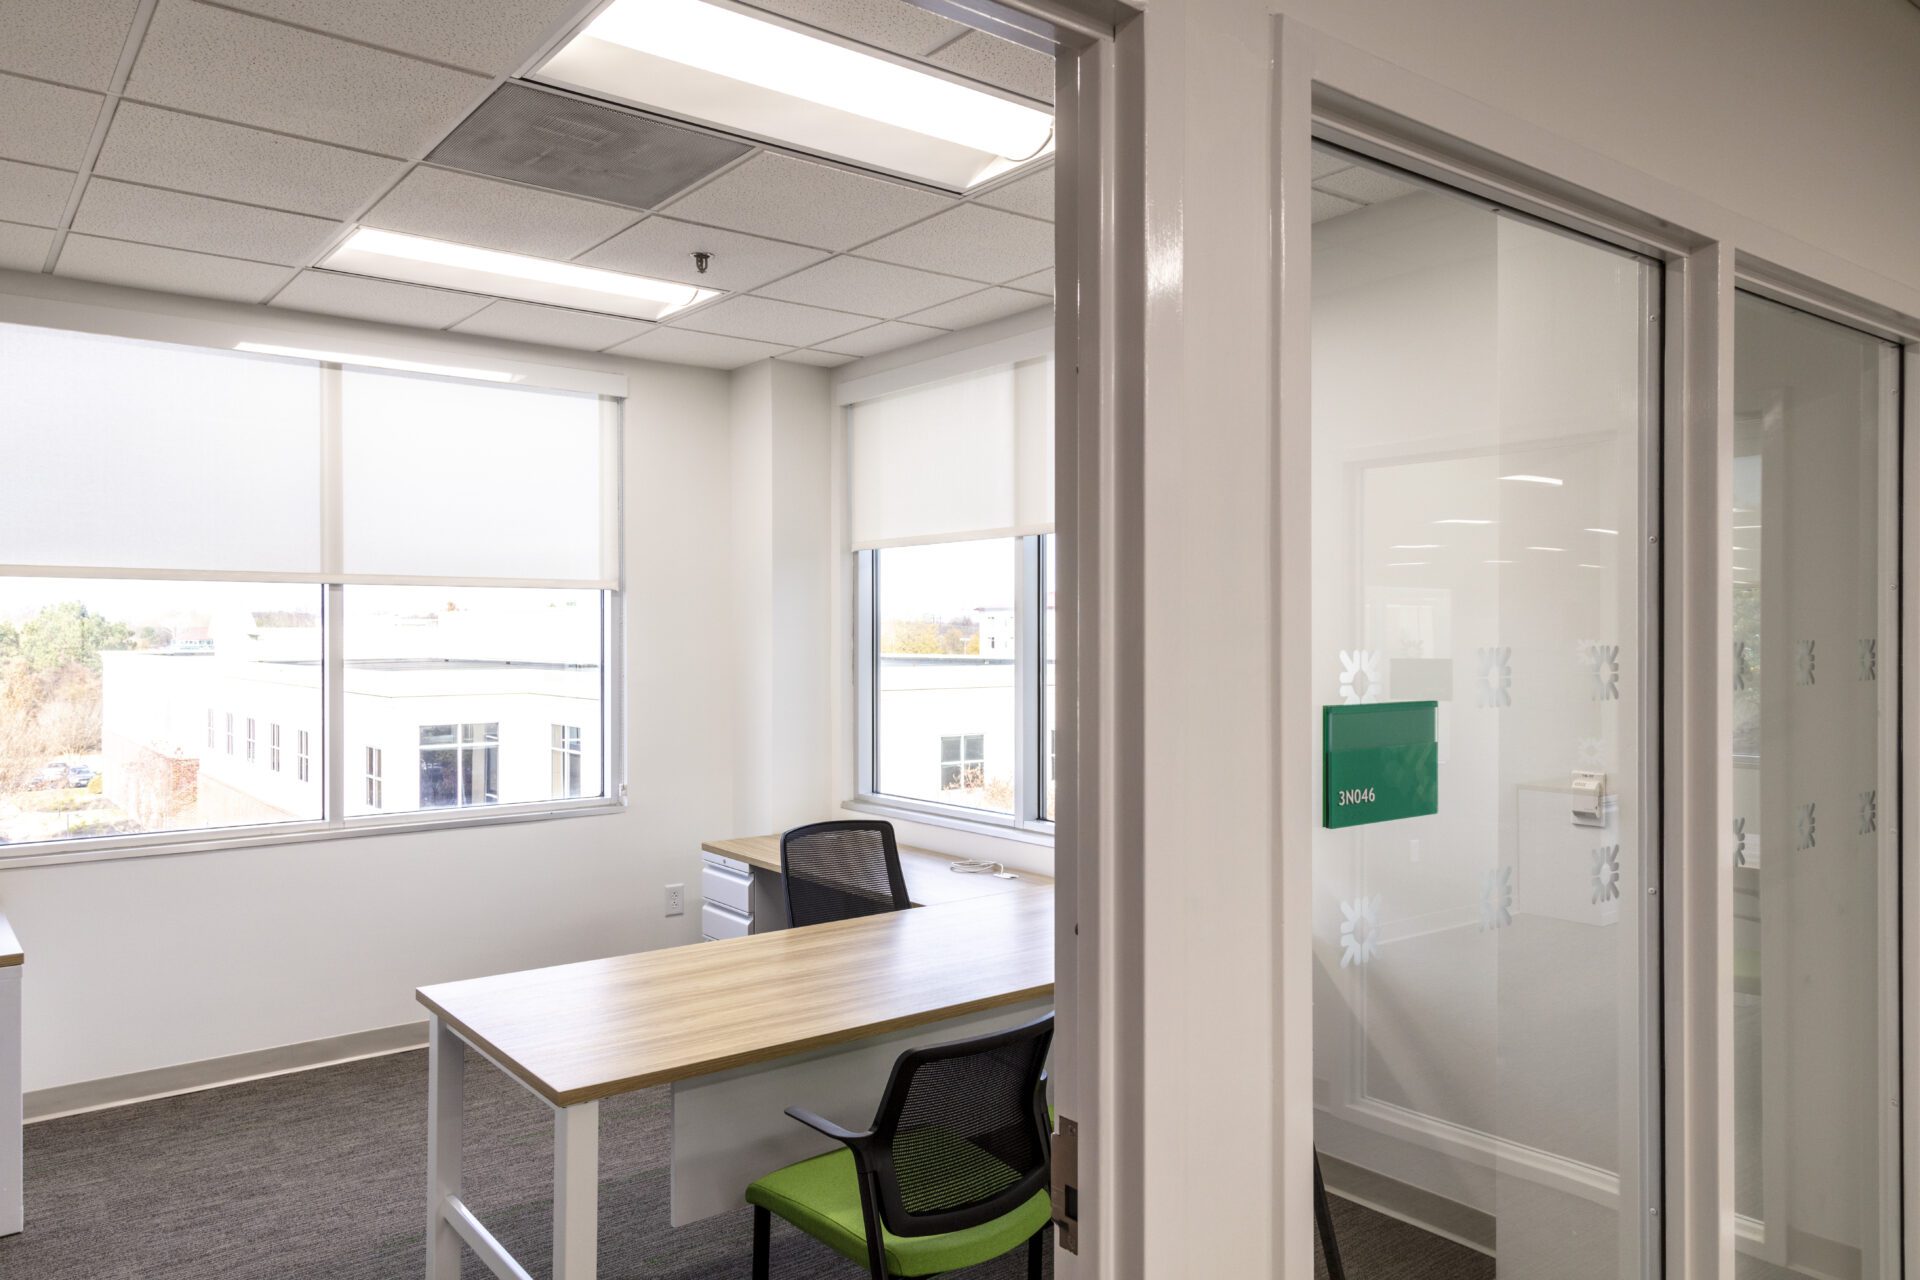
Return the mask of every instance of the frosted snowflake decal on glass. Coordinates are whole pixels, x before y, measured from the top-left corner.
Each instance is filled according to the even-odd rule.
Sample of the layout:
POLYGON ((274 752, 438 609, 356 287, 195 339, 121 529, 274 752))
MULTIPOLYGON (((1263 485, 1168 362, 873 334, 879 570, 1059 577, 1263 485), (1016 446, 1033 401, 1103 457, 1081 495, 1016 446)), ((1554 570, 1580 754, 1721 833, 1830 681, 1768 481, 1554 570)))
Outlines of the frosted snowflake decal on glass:
POLYGON ((1595 701, 1617 700, 1619 696, 1619 656, 1620 646, 1616 645, 1593 644, 1588 647, 1586 662, 1592 682, 1592 696, 1595 701))
POLYGON ((1795 641, 1795 657, 1794 662, 1796 683, 1805 686, 1815 685, 1815 641, 1811 640, 1795 641))
POLYGON ((1736 640, 1733 644, 1733 687, 1736 692, 1749 690, 1753 677, 1750 647, 1747 642, 1736 640))
POLYGON ((1339 678, 1340 694, 1345 704, 1373 703, 1381 701, 1384 691, 1381 671, 1382 655, 1378 652, 1361 649, 1340 652, 1341 673, 1339 678))
POLYGON ((1743 817, 1733 819, 1734 855, 1734 866, 1743 867, 1747 866, 1746 849, 1746 823, 1743 817))
POLYGON ((1620 871, 1619 864, 1619 846, 1615 844, 1594 848, 1591 852, 1591 873, 1592 903, 1596 905, 1618 899, 1620 895, 1619 886, 1620 871))
POLYGON ((1601 737, 1582 737, 1576 740, 1576 759, 1579 765, 1584 768, 1599 769, 1604 762, 1603 751, 1603 743, 1601 737))
POLYGON ((1795 807, 1796 849, 1801 850, 1815 849, 1817 841, 1816 818, 1816 806, 1812 802, 1795 807))
POLYGON ((1483 931, 1499 929, 1512 923, 1513 892, 1511 867, 1499 867, 1488 870, 1484 875, 1481 905, 1481 927, 1483 931))
POLYGON ((1860 835, 1871 835, 1877 831, 1877 792, 1871 789, 1858 794, 1858 830, 1860 835))
POLYGON ((1858 640, 1858 679, 1862 682, 1874 682, 1877 678, 1877 641, 1872 638, 1858 640))
POLYGON ((1378 914, 1380 897, 1376 895, 1341 903, 1342 920, 1339 939, 1343 950, 1341 968, 1364 964, 1376 955, 1378 944, 1378 914))
POLYGON ((1477 693, 1477 703, 1481 708, 1510 706, 1511 664, 1511 651, 1509 647, 1479 647, 1477 651, 1479 670, 1477 693))

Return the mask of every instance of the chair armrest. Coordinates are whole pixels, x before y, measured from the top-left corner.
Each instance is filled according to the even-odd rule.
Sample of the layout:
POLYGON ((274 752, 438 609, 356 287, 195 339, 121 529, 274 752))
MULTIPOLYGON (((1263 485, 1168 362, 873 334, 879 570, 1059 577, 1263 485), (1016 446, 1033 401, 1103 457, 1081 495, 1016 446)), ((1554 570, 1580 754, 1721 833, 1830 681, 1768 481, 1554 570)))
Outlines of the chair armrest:
POLYGON ((785 1114, 827 1136, 850 1145, 858 1145, 872 1136, 870 1131, 858 1132, 847 1129, 804 1108, 798 1107, 788 1107, 785 1114))

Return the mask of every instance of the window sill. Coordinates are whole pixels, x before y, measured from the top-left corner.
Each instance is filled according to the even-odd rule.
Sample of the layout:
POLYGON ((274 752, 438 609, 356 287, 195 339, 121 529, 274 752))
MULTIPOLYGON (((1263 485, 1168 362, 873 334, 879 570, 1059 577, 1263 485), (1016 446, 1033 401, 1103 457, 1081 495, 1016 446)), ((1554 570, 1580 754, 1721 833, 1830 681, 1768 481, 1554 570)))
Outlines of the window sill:
POLYGON ((885 797, 862 795, 843 802, 843 809, 898 821, 952 829, 989 837, 1049 848, 1055 846, 1054 824, 1038 822, 1024 825, 1011 818, 1000 820, 989 817, 976 817, 945 807, 932 805, 922 806, 885 797))
POLYGON ((15 868, 86 863, 301 844, 610 815, 626 812, 626 805, 619 800, 597 799, 556 804, 537 803, 506 808, 461 812, 459 816, 423 815, 394 816, 386 820, 372 816, 357 817, 340 824, 289 824, 273 829, 252 828, 229 833, 194 832, 171 835, 164 833, 61 842, 0 847, 0 872, 15 868))

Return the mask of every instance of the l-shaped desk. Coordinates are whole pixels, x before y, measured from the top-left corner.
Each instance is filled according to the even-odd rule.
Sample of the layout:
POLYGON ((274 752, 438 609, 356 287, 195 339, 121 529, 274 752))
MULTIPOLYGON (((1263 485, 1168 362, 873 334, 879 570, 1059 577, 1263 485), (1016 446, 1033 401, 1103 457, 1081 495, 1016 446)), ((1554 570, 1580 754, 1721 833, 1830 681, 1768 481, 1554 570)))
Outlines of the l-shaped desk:
MULTIPOLYGON (((463 1045, 472 1047, 553 1107, 555 1120, 553 1280, 591 1280, 597 1274, 598 1100, 663 1083, 672 1090, 671 1218, 677 1226, 738 1207, 752 1179, 833 1145, 782 1114, 796 1103, 857 1123, 872 1111, 894 1059, 903 1048, 1014 1025, 1052 1006, 1054 898, 1051 879, 1026 874, 1014 881, 951 872, 941 855, 902 849, 910 895, 923 909, 424 987, 416 995, 429 1011, 428 1280, 458 1280, 462 1242, 508 1280, 528 1275, 461 1200, 463 1045)), ((778 871, 775 837, 709 842, 763 871, 768 844, 778 871)))

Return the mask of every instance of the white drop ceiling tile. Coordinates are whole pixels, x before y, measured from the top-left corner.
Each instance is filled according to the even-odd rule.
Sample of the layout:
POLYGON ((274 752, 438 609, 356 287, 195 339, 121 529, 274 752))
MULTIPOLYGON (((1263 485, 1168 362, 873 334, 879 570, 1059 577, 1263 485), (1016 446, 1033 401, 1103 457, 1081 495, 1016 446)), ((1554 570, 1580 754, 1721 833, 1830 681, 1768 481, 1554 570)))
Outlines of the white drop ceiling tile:
POLYGON ((1311 209, 1311 221, 1316 223, 1351 212, 1363 206, 1320 190, 1316 189, 1312 192, 1311 209))
POLYGON ((871 324, 871 317, 752 296, 735 296, 720 300, 687 315, 676 327, 707 333, 778 344, 787 347, 818 345, 871 324))
POLYGON ((641 215, 635 211, 529 187, 426 166, 417 167, 360 221, 369 226, 552 259, 570 259, 634 223, 641 215))
POLYGON ((609 349, 608 353, 641 359, 731 369, 782 354, 786 347, 781 345, 663 327, 609 349))
POLYGON ((930 53, 966 33, 970 28, 901 0, 749 0, 757 8, 877 48, 917 58, 930 53))
POLYGON ((304 271, 273 299, 273 306, 378 322, 441 330, 475 313, 491 301, 489 297, 330 272, 304 271))
POLYGON ((94 170, 97 175, 190 191, 204 195, 338 219, 351 217, 400 178, 404 163, 334 146, 124 101, 117 109, 94 170))
POLYGON ((977 197, 978 203, 1050 221, 1054 218, 1055 199, 1054 168, 1050 163, 1041 171, 1022 177, 977 197))
POLYGON ((0 40, 0 71, 14 71, 44 79, 95 90, 107 90, 139 5, 139 0, 9 0, 4 7, 5 40, 0 40))
POLYGON ((126 94, 136 100, 408 159, 422 154, 483 99, 491 83, 486 78, 246 15, 183 0, 164 0, 157 9, 133 68, 126 94))
POLYGON ((232 6, 404 53, 492 74, 511 74, 538 51, 549 31, 582 9, 579 0, 361 0, 230 0, 232 6))
POLYGON ((0 74, 0 157, 76 171, 83 162, 103 98, 98 94, 0 74))
POLYGON ((587 265, 736 292, 746 291, 828 257, 825 251, 658 216, 650 217, 577 259, 587 265), (703 251, 711 255, 707 273, 698 273, 692 254, 703 251))
POLYGON ((977 30, 969 30, 961 38, 933 53, 927 61, 972 79, 999 87, 1043 103, 1053 103, 1055 70, 1054 59, 1048 55, 977 30))
POLYGON ((1350 162, 1341 156, 1316 146, 1312 152, 1312 178, 1315 182, 1349 167, 1350 162))
POLYGON ((897 321, 890 321, 834 339, 826 344, 836 353, 865 357, 939 336, 946 330, 897 321))
POLYGON ((655 326, 645 321, 507 300, 495 302, 452 327, 453 331, 523 342, 598 351, 633 338, 655 326))
POLYGON ((851 362, 855 357, 822 350, 801 349, 789 352, 777 358, 782 360, 821 367, 832 368, 851 362))
POLYGON ((1036 293, 1043 293, 1051 297, 1056 292, 1055 269, 1050 267, 1045 270, 1007 282, 1010 287, 1036 293))
POLYGON ((833 250, 844 250, 954 204, 950 198, 906 185, 763 151, 667 207, 672 217, 833 250))
POLYGON ((37 273, 42 270, 55 233, 52 229, 0 222, 0 269, 5 269, 37 273))
POLYGON ((104 179, 89 181, 75 216, 73 228, 77 232, 299 267, 312 261, 340 231, 340 222, 104 179))
POLYGON ((1054 227, 1049 223, 967 203, 860 248, 860 255, 989 283, 999 283, 1046 268, 1053 263, 1054 227))
POLYGON ((49 227, 58 225, 77 174, 61 170, 0 160, 0 220, 49 227))
POLYGON ((962 329, 1011 315, 1042 308, 1051 308, 1052 302, 1050 297, 1009 288, 992 288, 925 310, 907 315, 908 320, 945 329, 962 329))
POLYGON ((262 302, 287 280, 290 273, 286 267, 185 251, 177 249, 71 234, 65 240, 55 271, 61 276, 190 295, 250 303, 262 302))
POLYGON ((862 258, 842 256, 833 258, 760 289, 762 296, 881 318, 893 318, 960 297, 978 288, 973 282, 862 258))
POLYGON ((1393 199, 1419 189, 1413 184, 1379 171, 1357 166, 1353 166, 1314 182, 1315 189, 1363 205, 1369 205, 1393 199))

